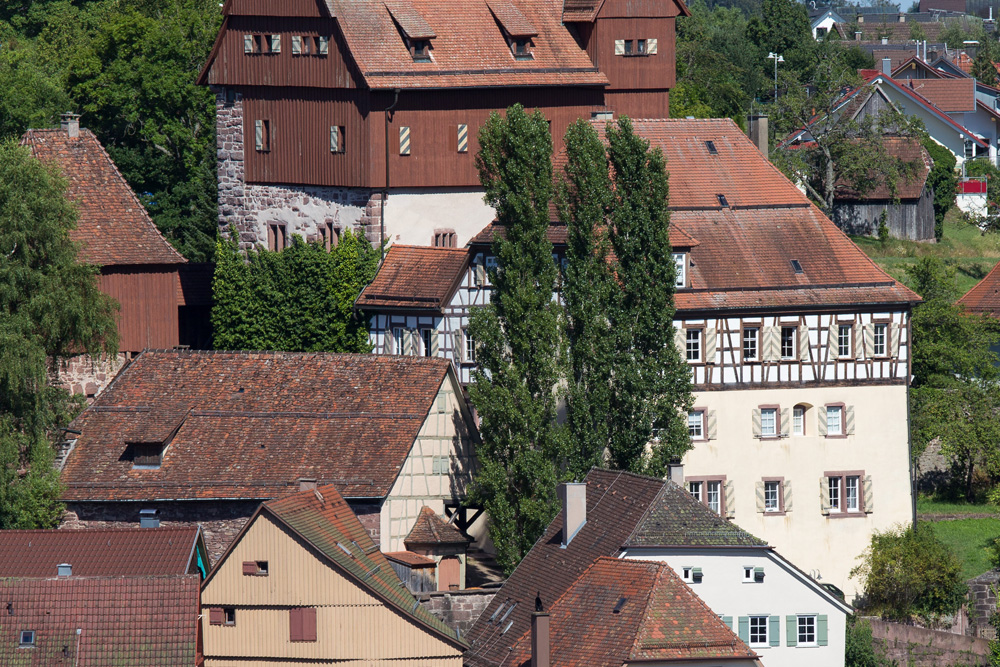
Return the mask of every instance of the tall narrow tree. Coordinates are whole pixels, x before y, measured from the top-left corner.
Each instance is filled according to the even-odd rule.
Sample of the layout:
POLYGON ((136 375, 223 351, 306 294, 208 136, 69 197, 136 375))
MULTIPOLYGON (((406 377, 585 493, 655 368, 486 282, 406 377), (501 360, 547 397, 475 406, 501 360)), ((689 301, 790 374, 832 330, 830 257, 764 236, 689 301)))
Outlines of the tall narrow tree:
POLYGON ((480 468, 474 482, 473 495, 491 515, 490 533, 496 547, 498 563, 509 573, 528 551, 554 514, 556 485, 563 456, 556 416, 556 388, 560 378, 561 342, 558 304, 552 299, 558 272, 552 258, 553 248, 547 234, 552 193, 551 139, 546 121, 540 112, 527 113, 517 104, 502 115, 493 112, 479 134, 481 150, 476 160, 487 203, 494 207, 503 233, 495 236, 493 248, 499 267, 490 277, 493 286, 491 304, 473 313, 470 327, 479 366, 468 392, 480 416, 483 445, 479 451, 480 468))

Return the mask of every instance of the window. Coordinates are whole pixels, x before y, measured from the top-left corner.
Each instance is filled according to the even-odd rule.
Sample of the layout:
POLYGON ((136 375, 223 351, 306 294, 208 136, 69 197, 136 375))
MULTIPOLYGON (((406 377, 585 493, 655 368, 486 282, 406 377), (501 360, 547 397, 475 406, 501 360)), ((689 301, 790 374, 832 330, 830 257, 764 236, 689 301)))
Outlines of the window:
POLYGON ((757 646, 768 645, 768 616, 751 616, 749 619, 749 637, 751 646, 757 646))
POLYGON ((476 363, 476 343, 469 330, 465 328, 464 333, 464 361, 468 363, 476 363))
POLYGON ((453 230, 435 230, 433 237, 433 247, 457 247, 457 233, 453 230))
POLYGON ((687 286, 686 275, 686 257, 685 253, 671 253, 675 264, 675 287, 679 288, 683 288, 687 286))
POLYGON ((430 40, 411 40, 409 48, 413 61, 418 62, 431 62, 430 49, 430 40))
POLYGON ((321 244, 327 252, 331 251, 339 242, 341 230, 339 227, 335 227, 332 222, 326 222, 318 226, 321 244))
POLYGON ((244 561, 242 564, 242 573, 246 576, 268 576, 268 561, 244 561))
POLYGON ((964 143, 964 155, 965 159, 973 159, 975 156, 975 148, 974 143, 971 139, 967 139, 964 143))
POLYGON ((702 329, 686 329, 686 360, 689 362, 698 362, 702 361, 701 346, 702 329))
POLYGON ((266 152, 270 150, 270 131, 269 120, 254 120, 255 146, 255 150, 261 152, 266 152))
POLYGON ((840 491, 841 481, 841 477, 829 477, 828 480, 829 506, 832 511, 841 511, 841 496, 840 491))
POLYGON ((261 35, 256 35, 244 34, 244 54, 258 54, 262 52, 262 48, 261 35))
POLYGON ((816 39, 819 40, 826 36, 828 29, 824 27, 816 27, 816 39))
POLYGON ((720 206, 724 208, 728 208, 729 206, 726 196, 723 194, 717 194, 717 198, 720 206))
POLYGON ((342 153, 346 152, 345 130, 345 126, 330 126, 330 153, 342 153))
POLYGON ((691 494, 694 498, 700 502, 704 502, 703 495, 703 482, 688 482, 688 489, 691 494))
POLYGON ((706 148, 710 155, 717 155, 718 151, 714 141, 705 141, 706 148))
POLYGON ((304 55, 308 55, 310 51, 311 41, 310 37, 304 37, 300 35, 293 35, 291 38, 291 47, 293 56, 304 55))
POLYGON ((688 427, 689 435, 692 440, 701 440, 705 439, 705 414, 704 410, 693 410, 688 413, 688 427))
POLYGON ((393 348, 392 353, 401 357, 404 353, 404 347, 405 343, 404 339, 405 333, 405 329, 401 327, 394 327, 392 330, 393 348))
POLYGON ((399 154, 405 156, 410 155, 410 126, 401 126, 399 130, 399 154))
POLYGON ((826 407, 826 419, 827 435, 832 436, 843 435, 843 407, 838 405, 830 405, 826 407))
POLYGON ((324 56, 328 55, 329 51, 329 36, 317 36, 315 39, 316 48, 315 55, 320 56, 324 56))
POLYGON ((134 469, 156 469, 160 468, 162 461, 162 453, 163 447, 161 443, 132 443, 132 457, 134 469))
POLYGON ((743 571, 744 569, 743 580, 744 582, 751 583, 754 581, 753 570, 754 572, 754 566, 744 566, 743 571))
POLYGON ((448 474, 450 470, 450 461, 448 456, 432 456, 432 474, 448 474))
POLYGON ((851 356, 851 349, 852 325, 848 324, 841 324, 838 328, 838 337, 837 342, 838 356, 842 358, 851 356))
POLYGON ((806 645, 817 645, 816 620, 816 616, 812 615, 799 615, 797 618, 797 645, 801 646, 806 645))
POLYGON ((266 35, 265 39, 269 53, 280 53, 281 49, 281 35, 266 35))
POLYGON ((764 481, 764 508, 765 512, 781 512, 781 507, 780 497, 781 495, 781 482, 776 480, 764 481))
POLYGON ((856 512, 860 510, 859 497, 860 479, 856 476, 844 476, 844 511, 852 512, 856 512))
POLYGON ((743 329, 743 357, 744 361, 757 361, 759 358, 759 327, 748 327, 743 329))
POLYGON ((713 511, 721 515, 725 509, 724 501, 725 479, 711 479, 702 478, 687 481, 689 491, 695 499, 708 507, 713 511))
POLYGON ((793 408, 793 416, 792 431, 793 435, 800 436, 805 435, 805 415, 806 409, 803 405, 798 405, 793 408))
POLYGON ((643 39, 638 39, 636 42, 636 51, 637 55, 645 55, 646 53, 647 40, 643 39))
POLYGON ((229 626, 234 626, 236 623, 236 615, 234 607, 224 607, 222 611, 223 611, 223 617, 224 619, 223 624, 229 626))
POLYGON ((797 327, 782 327, 781 331, 780 348, 781 358, 786 360, 796 358, 796 349, 797 327))
POLYGON ((628 56, 634 54, 634 40, 624 40, 624 55, 628 56))
POLYGON ((769 438, 778 437, 779 433, 778 427, 779 427, 778 409, 774 407, 760 409, 760 415, 761 423, 760 434, 762 438, 769 438))
POLYGON ((688 582, 692 582, 692 572, 693 568, 687 566, 682 568, 682 575, 683 581, 688 582))
POLYGON ((870 511, 870 507, 866 507, 865 493, 869 495, 867 502, 871 503, 870 490, 865 488, 866 482, 864 475, 859 471, 854 472, 845 472, 827 473, 826 486, 828 495, 827 506, 831 515, 845 515, 863 516, 866 511, 870 511))
POLYGON ((272 251, 281 251, 287 246, 286 225, 283 223, 268 223, 268 249, 272 251))
POLYGON ((316 608, 294 608, 289 610, 290 632, 290 641, 295 642, 313 642, 317 641, 316 622, 316 608))
POLYGON ((423 344, 423 356, 432 357, 436 351, 434 348, 434 331, 431 329, 421 329, 421 336, 423 344))
POLYGON ((527 38, 516 38, 511 40, 511 49, 514 56, 515 60, 533 60, 533 55, 531 51, 531 40, 527 38))
POLYGON ((875 323, 872 328, 872 356, 878 357, 883 356, 887 356, 886 349, 887 351, 886 341, 887 323, 875 323))
POLYGON ((21 630, 20 633, 20 639, 19 648, 25 648, 34 647, 35 643, 35 631, 31 630, 21 630))

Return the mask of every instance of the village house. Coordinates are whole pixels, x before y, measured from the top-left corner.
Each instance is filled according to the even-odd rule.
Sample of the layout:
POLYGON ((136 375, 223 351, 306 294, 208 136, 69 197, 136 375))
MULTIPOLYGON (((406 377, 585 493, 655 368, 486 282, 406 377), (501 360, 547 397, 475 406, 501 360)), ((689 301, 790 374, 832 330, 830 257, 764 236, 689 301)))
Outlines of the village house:
POLYGON ((204 582, 202 596, 205 609, 202 619, 206 667, 239 664, 268 665, 304 665, 317 664, 366 665, 384 662, 432 667, 459 667, 465 645, 456 633, 430 614, 407 591, 335 485, 326 485, 265 503, 251 517, 204 582))
POLYGON ((33 129, 26 132, 22 141, 39 160, 57 166, 67 181, 66 195, 76 206, 78 214, 75 228, 70 233, 70 239, 80 244, 79 262, 100 267, 98 281, 101 291, 114 298, 121 306, 118 318, 119 350, 117 357, 104 363, 81 356, 68 360, 58 368, 60 382, 73 392, 85 394, 90 400, 109 382, 124 363, 146 348, 171 348, 179 345, 198 346, 205 343, 209 297, 204 286, 210 279, 201 265, 191 266, 164 238, 101 144, 91 131, 80 127, 78 115, 65 114, 59 129, 33 129))
MULTIPOLYGON (((851 608, 781 557, 772 547, 714 513, 676 483, 620 471, 592 469, 584 482, 560 486, 561 511, 501 588, 467 636, 470 646, 465 663, 471 667, 491 667, 511 664, 507 653, 524 654, 518 640, 528 634, 534 622, 532 610, 553 607, 552 631, 575 638, 586 652, 604 636, 574 635, 558 628, 559 610, 572 608, 585 619, 609 611, 598 603, 590 612, 585 601, 575 602, 574 590, 587 580, 587 570, 609 559, 639 567, 630 576, 641 578, 650 561, 669 566, 667 580, 687 583, 690 591, 730 633, 718 632, 718 646, 735 647, 731 632, 767 666, 796 667, 807 664, 823 667, 842 667, 844 660, 846 617, 851 608)), ((687 628, 683 604, 657 604, 656 621, 684 633, 687 628)), ((683 637, 663 637, 664 647, 684 645, 683 637)), ((614 595, 610 604, 628 597, 621 610, 630 603, 644 604, 623 593, 614 595)), ((626 635, 628 649, 634 646, 632 635, 626 635)))
MULTIPOLYGON (((693 448, 683 457, 686 487, 704 504, 765 541, 818 581, 833 584, 853 597, 859 585, 847 575, 875 531, 913 520, 907 406, 909 371, 909 312, 919 297, 883 272, 770 163, 729 119, 634 121, 635 132, 664 152, 670 177, 670 237, 677 266, 675 340, 691 370, 696 404, 688 422, 693 448), (793 510, 791 486, 800 490, 793 510)), ((467 330, 471 309, 489 300, 489 271, 496 265, 488 243, 498 228, 488 228, 470 245, 466 259, 431 248, 426 266, 449 278, 451 286, 404 283, 409 305, 392 310, 371 302, 396 298, 393 285, 378 276, 356 302, 369 318, 371 340, 377 354, 428 354, 420 339, 439 341, 428 353, 453 360, 467 383, 475 363, 475 347, 467 330), (419 342, 400 347, 399 339, 419 342)), ((391 277, 401 261, 411 263, 421 256, 393 248, 381 270, 391 277)), ((566 227, 555 223, 548 230, 560 263, 566 240, 566 227)), ((413 275, 438 275, 420 265, 406 268, 413 275)))
POLYGON ((682 0, 470 0, 456 4, 425 0, 311 0, 293 5, 275 0, 228 0, 223 7, 223 25, 199 81, 210 86, 216 95, 220 231, 235 227, 241 247, 283 248, 294 234, 333 245, 344 228, 357 229, 375 243, 381 237, 403 244, 460 247, 493 220, 494 213, 484 202, 475 163, 478 131, 492 111, 518 103, 546 114, 557 148, 569 124, 577 119, 622 114, 644 118, 668 118, 668 92, 674 85, 675 18, 689 13, 682 0))
POLYGON ((161 525, 202 525, 212 562, 216 561, 261 502, 321 484, 335 484, 382 550, 400 552, 424 507, 447 517, 466 534, 478 539, 485 533, 479 513, 462 505, 472 473, 477 427, 448 360, 344 354, 256 352, 155 351, 146 351, 125 367, 97 400, 72 423, 62 453, 61 474, 67 511, 63 524, 68 527, 103 527, 157 523, 161 525))

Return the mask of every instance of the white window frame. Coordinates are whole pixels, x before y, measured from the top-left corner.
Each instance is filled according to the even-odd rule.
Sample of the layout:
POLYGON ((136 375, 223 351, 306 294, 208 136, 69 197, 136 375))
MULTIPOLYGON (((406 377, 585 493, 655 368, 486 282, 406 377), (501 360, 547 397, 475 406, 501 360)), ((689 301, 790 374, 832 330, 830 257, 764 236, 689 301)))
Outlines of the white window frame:
POLYGON ((756 326, 744 327, 741 335, 742 347, 742 359, 746 362, 757 362, 760 358, 760 327, 756 326))
POLYGON ((782 360, 792 360, 797 359, 797 345, 798 329, 794 326, 782 326, 780 330, 780 355, 782 360), (790 352, 786 353, 786 340, 785 333, 791 331, 789 342, 790 342, 790 352))
POLYGON ((781 511, 781 490, 782 485, 780 481, 774 480, 768 480, 764 482, 764 508, 765 512, 773 513, 781 511))
POLYGON ((827 436, 839 436, 844 435, 844 408, 840 405, 825 405, 826 412, 825 415, 827 430, 827 436))
POLYGON ((683 288, 687 286, 686 265, 686 253, 672 253, 672 257, 675 265, 675 288, 683 288))
POLYGON ((888 323, 874 323, 872 329, 872 357, 883 357, 887 356, 887 343, 888 323))
POLYGON ((688 328, 685 334, 685 354, 687 363, 700 363, 702 360, 702 340, 703 330, 696 328, 688 328))
POLYGON ((407 336, 405 327, 392 327, 393 347, 393 354, 396 355, 401 356, 405 354, 405 342, 404 337, 407 336))
POLYGON ((463 361, 467 363, 476 363, 476 345, 475 340, 472 336, 469 329, 467 328, 463 330, 464 344, 463 354, 464 356, 463 361))
POLYGON ((682 580, 689 583, 693 582, 693 566, 682 566, 682 580))
POLYGON ((688 482, 688 492, 699 502, 704 502, 703 498, 704 488, 704 482, 700 481, 694 481, 692 482, 688 482))
POLYGON ((829 506, 831 512, 841 512, 843 507, 841 499, 841 491, 842 477, 838 476, 827 477, 828 488, 829 506))
POLYGON ((755 583, 754 570, 754 566, 743 566, 744 573, 742 581, 745 583, 755 583))
POLYGON ((767 408, 760 408, 761 424, 761 429, 760 433, 762 438, 774 438, 778 437, 780 433, 779 426, 779 412, 778 408, 769 407, 767 408))
POLYGON ((693 410, 688 412, 688 418, 687 418, 689 437, 693 440, 706 440, 705 425, 705 410, 693 410))
POLYGON ((843 512, 860 512, 861 508, 860 494, 861 492, 861 481, 859 476, 851 475, 843 477, 844 502, 843 512))
POLYGON ((420 331, 420 336, 423 349, 423 356, 431 358, 433 349, 432 344, 434 334, 434 330, 431 328, 422 328, 420 331))
POLYGON ((796 647, 805 647, 818 646, 818 630, 817 615, 813 614, 806 614, 804 615, 797 615, 796 630, 797 640, 796 647), (810 632, 812 636, 811 640, 808 639, 810 632), (809 627, 811 620, 811 630, 809 627))
POLYGON ((769 646, 768 628, 769 624, 769 615, 753 615, 749 616, 748 629, 749 646, 754 647, 762 647, 769 646), (757 637, 755 642, 755 633, 757 637))
POLYGON ((36 645, 36 632, 33 630, 19 630, 19 648, 34 648, 36 645), (25 641, 27 634, 28 641, 25 641))
POLYGON ((710 480, 705 483, 705 503, 708 508, 721 516, 722 512, 723 482, 719 480, 710 480), (713 494, 714 496, 714 507, 713 504, 713 494))
POLYGON ((838 358, 847 358, 851 357, 851 349, 853 334, 853 325, 840 323, 838 326, 838 337, 837 342, 838 358))
POLYGON ((806 410, 805 406, 799 405, 793 406, 792 415, 792 435, 797 436, 805 436, 805 429, 806 417, 805 419, 806 410))

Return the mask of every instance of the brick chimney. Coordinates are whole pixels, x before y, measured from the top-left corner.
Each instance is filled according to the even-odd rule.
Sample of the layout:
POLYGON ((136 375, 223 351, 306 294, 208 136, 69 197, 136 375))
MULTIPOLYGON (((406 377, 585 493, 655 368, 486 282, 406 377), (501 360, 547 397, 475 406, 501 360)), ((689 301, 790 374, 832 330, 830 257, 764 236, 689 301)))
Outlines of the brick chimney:
POLYGON ((69 138, 78 138, 80 129, 79 122, 80 115, 68 112, 61 114, 60 126, 62 130, 66 132, 69 138))
POLYGON ((585 524, 587 519, 586 492, 586 483, 575 482, 559 484, 558 492, 562 507, 563 530, 562 535, 562 546, 566 547, 585 524))
POLYGON ((531 667, 550 667, 550 618, 549 613, 545 612, 532 612, 531 631, 531 667))

